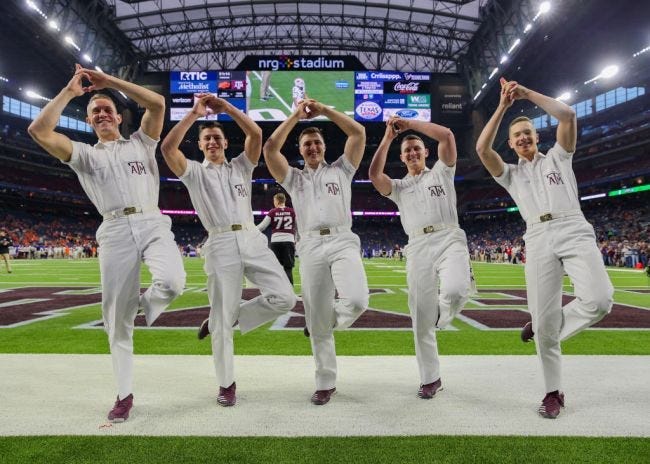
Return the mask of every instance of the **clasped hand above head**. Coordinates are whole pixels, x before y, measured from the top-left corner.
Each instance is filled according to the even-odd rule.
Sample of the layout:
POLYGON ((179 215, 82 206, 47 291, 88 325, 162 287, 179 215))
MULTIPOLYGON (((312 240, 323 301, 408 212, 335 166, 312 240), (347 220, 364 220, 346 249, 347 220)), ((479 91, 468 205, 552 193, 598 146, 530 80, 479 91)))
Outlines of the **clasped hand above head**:
POLYGON ((72 80, 78 83, 81 89, 84 93, 101 90, 110 87, 110 80, 111 76, 100 71, 84 68, 80 64, 76 64, 75 69, 75 73, 72 80), (83 86, 82 79, 89 81, 91 85, 83 86))

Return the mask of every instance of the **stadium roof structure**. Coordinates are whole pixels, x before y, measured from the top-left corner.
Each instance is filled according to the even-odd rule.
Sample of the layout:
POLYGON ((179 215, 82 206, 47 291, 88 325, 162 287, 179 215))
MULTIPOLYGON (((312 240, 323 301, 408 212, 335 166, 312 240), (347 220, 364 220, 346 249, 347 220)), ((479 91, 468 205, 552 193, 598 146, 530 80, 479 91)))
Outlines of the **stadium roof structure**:
POLYGON ((633 0, 553 0, 549 3, 541 0, 197 0, 8 0, 0 2, 0 74, 11 68, 15 82, 46 73, 53 92, 64 86, 76 60, 135 82, 147 71, 234 69, 247 55, 353 55, 368 69, 457 73, 463 77, 470 96, 480 94, 473 104, 494 103, 494 86, 501 74, 543 91, 556 92, 555 86, 565 87, 595 75, 589 67, 598 65, 592 61, 605 53, 616 56, 648 46, 646 20, 650 11, 650 2, 633 0), (543 2, 549 4, 550 13, 539 16, 543 2), (75 45, 61 42, 64 36, 73 37, 75 45))
POLYGON ((296 1, 274 0, 225 0, 217 1, 195 0, 106 0, 114 9, 115 23, 130 40, 136 49, 146 57, 148 70, 193 69, 233 69, 246 55, 291 54, 308 54, 319 55, 344 54, 356 56, 368 69, 391 69, 407 71, 457 72, 459 60, 465 53, 481 22, 480 13, 487 0, 354 0, 296 1))

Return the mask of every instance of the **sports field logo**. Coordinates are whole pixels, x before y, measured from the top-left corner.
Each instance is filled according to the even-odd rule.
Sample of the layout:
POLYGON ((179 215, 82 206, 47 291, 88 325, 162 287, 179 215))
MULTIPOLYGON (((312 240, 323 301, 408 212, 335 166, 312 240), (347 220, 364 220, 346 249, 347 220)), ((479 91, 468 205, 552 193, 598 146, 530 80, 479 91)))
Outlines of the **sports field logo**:
MULTIPOLYGON (((96 287, 25 287, 0 291, 0 328, 11 328, 66 315, 75 309, 101 303, 100 289, 96 287)), ((464 309, 458 319, 482 330, 497 330, 518 329, 531 318, 525 308, 527 303, 525 290, 512 290, 484 291, 470 301, 476 309, 464 309)), ((593 327, 604 329, 650 329, 650 311, 630 305, 615 303, 610 314, 593 327)), ((410 316, 406 313, 370 308, 352 325, 351 329, 380 330, 410 330, 412 326, 410 316)), ((157 328, 187 328, 198 327, 209 314, 209 306, 203 306, 170 310, 163 313, 153 325, 157 328)), ((305 326, 303 302, 299 301, 295 307, 286 315, 280 318, 272 325, 271 330, 301 329, 305 326)), ((249 300, 260 294, 258 289, 243 289, 242 300, 249 300)), ((99 328, 103 326, 100 319, 81 326, 87 328, 99 328)), ((391 294, 392 290, 375 288, 370 290, 370 294, 391 294)), ((146 328, 144 316, 139 314, 136 318, 136 327, 146 328)), ((562 298, 562 304, 568 303, 574 297, 564 294, 562 298)))

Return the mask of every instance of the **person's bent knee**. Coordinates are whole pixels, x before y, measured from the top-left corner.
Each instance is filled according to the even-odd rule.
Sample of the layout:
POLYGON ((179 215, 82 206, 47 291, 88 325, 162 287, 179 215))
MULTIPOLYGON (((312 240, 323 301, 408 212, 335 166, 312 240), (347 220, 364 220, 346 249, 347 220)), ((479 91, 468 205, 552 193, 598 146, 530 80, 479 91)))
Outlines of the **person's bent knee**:
POLYGON ((284 293, 275 295, 268 300, 271 305, 277 310, 282 311, 289 311, 295 306, 297 302, 297 296, 292 292, 290 293, 284 293))

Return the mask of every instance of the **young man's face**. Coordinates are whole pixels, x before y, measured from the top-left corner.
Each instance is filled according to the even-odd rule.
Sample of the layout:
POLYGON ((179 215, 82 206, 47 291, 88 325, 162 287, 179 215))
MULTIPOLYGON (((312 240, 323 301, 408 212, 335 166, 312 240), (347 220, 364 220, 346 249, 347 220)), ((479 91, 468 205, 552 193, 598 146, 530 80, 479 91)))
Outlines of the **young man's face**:
POLYGON ((424 144, 421 140, 413 139, 407 139, 402 142, 401 147, 400 159, 407 167, 411 171, 420 171, 424 169, 425 165, 425 160, 429 153, 428 149, 425 148, 424 144))
POLYGON ((202 130, 199 136, 198 144, 206 159, 212 162, 223 160, 225 156, 224 152, 228 145, 228 142, 221 128, 217 127, 207 128, 202 130))
POLYGON ((299 143, 299 150, 301 155, 304 159, 306 164, 313 169, 317 168, 318 166, 324 158, 325 150, 326 149, 324 141, 320 133, 309 133, 302 136, 299 143))
POLYGON ((102 98, 98 98, 90 102, 87 109, 87 122, 92 127, 99 138, 104 139, 115 139, 120 137, 119 126, 122 121, 121 115, 117 113, 115 105, 110 99, 102 98))
POLYGON ((531 160, 537 152, 537 145, 539 141, 539 138, 534 127, 530 121, 519 121, 511 126, 509 130, 509 136, 508 143, 510 147, 516 152, 518 156, 531 160))

